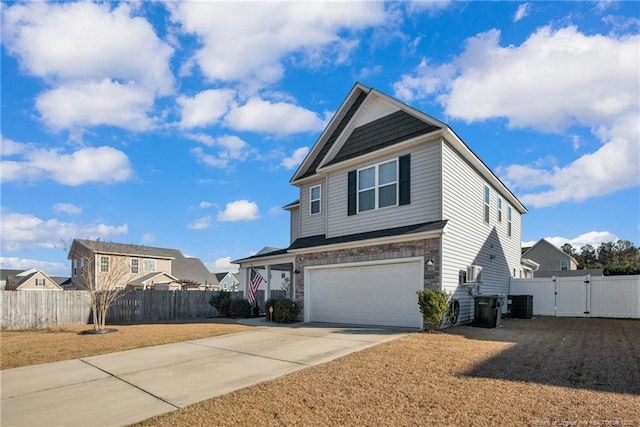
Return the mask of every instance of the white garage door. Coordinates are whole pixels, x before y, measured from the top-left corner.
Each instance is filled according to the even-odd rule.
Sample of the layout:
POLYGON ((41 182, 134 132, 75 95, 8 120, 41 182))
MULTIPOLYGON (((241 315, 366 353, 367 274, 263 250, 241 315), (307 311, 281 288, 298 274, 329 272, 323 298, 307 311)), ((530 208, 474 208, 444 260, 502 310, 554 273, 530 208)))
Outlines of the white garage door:
POLYGON ((423 268, 420 260, 380 264, 352 265, 346 267, 334 266, 319 268, 309 267, 305 269, 305 321, 408 327, 420 328, 422 324, 422 317, 417 304, 417 291, 423 288, 423 268))

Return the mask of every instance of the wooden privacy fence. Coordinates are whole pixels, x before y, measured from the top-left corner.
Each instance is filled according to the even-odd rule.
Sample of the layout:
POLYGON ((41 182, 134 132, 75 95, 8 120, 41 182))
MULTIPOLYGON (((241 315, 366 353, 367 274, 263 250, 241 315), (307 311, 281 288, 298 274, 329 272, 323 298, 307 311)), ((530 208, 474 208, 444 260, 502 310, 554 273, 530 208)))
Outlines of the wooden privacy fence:
MULTIPOLYGON (((91 311, 88 305, 89 293, 84 291, 0 291, 0 329, 21 329, 92 323, 91 311)), ((210 317, 214 317, 219 314, 208 302, 217 291, 154 291, 128 291, 115 301, 107 313, 107 324, 141 323, 210 317)), ((264 290, 259 290, 255 295, 262 313, 264 313, 264 290)), ((232 298, 243 298, 243 292, 232 292, 232 298)))
POLYGON ((523 279, 511 279, 511 295, 533 295, 533 315, 540 315, 578 317, 603 317, 626 318, 640 318, 640 275, 632 276, 598 276, 562 277, 523 279))
POLYGON ((0 319, 0 329, 22 329, 77 324, 85 324, 91 321, 91 312, 87 302, 90 295, 85 291, 4 291, 0 292, 0 305, 2 317, 0 319))

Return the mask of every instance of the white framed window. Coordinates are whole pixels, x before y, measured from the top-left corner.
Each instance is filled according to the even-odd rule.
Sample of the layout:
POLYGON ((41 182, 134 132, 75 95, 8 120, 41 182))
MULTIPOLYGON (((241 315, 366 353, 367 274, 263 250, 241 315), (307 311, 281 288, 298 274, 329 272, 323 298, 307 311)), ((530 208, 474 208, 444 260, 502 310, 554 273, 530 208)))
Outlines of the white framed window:
POLYGON ((109 271, 109 257, 107 256, 100 256, 100 272, 105 273, 109 271))
POLYGON ((511 237, 512 233, 512 209, 510 206, 507 208, 508 224, 508 236, 511 237))
POLYGON ((73 259, 72 262, 72 276, 75 277, 77 276, 77 269, 78 261, 77 259, 73 259))
POLYGON ((85 272, 85 262, 86 262, 85 258, 81 258, 80 261, 80 275, 83 276, 84 276, 85 272))
POLYGON ((44 287, 45 285, 45 279, 43 278, 37 278, 35 279, 36 283, 35 282, 36 286, 40 286, 44 287))
POLYGON ((139 259, 135 258, 131 258, 130 261, 130 272, 133 274, 138 274, 139 272, 139 259))
POLYGON ((490 190, 488 186, 484 186, 484 222, 489 224, 490 220, 490 190))
POLYGON ((502 198, 499 197, 498 200, 498 208, 497 212, 498 216, 498 221, 499 223, 502 222, 502 198))
POLYGON ((156 260, 150 259, 147 259, 143 260, 143 270, 149 272, 155 272, 156 270, 156 260))
POLYGON ((286 273, 284 272, 281 273, 281 278, 284 279, 286 278, 286 273))
POLYGON ((365 168, 357 171, 358 187, 357 186, 358 193, 357 197, 358 207, 358 212, 362 212, 385 207, 398 205, 398 162, 395 158, 394 160, 389 161, 365 168))
POLYGON ((310 188, 310 213, 311 215, 320 213, 321 209, 321 185, 317 185, 310 188))
POLYGON ((569 270, 569 261, 567 260, 561 260, 561 269, 562 271, 569 270))

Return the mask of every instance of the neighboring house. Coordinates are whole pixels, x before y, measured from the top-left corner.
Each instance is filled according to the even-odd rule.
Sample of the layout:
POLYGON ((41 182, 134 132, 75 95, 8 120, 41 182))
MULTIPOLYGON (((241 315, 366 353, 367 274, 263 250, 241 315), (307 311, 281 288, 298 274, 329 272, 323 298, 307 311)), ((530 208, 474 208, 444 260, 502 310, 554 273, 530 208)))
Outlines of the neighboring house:
POLYGON ((55 280, 40 270, 34 269, 28 270, 0 270, 0 288, 7 290, 18 291, 40 291, 44 290, 61 291, 64 290, 55 280))
POLYGON ((218 281, 218 289, 231 292, 238 290, 239 278, 236 273, 226 272, 228 273, 217 273, 215 274, 218 281))
MULTIPOLYGON (((522 248, 522 257, 523 265, 527 262, 533 262, 539 265, 533 272, 532 277, 551 277, 556 276, 560 277, 583 276, 589 274, 593 276, 603 276, 603 269, 586 269, 578 270, 578 261, 574 258, 557 247, 544 239, 541 239, 532 246, 528 247, 522 248)), ((530 276, 524 275, 528 278, 530 276)))
POLYGON ((528 211, 517 198, 447 125, 375 89, 356 84, 350 92, 289 182, 299 188, 299 199, 283 207, 291 214, 290 247, 235 261, 241 268, 241 289, 247 289, 250 266, 287 269, 293 278, 293 291, 304 321, 330 322, 411 327, 423 327, 423 319, 418 308, 416 290, 439 289, 450 293, 460 304, 459 323, 473 319, 474 305, 473 293, 508 295, 510 278, 521 276, 521 215, 528 211))
POLYGON ((204 290, 213 288, 216 281, 214 276, 199 259, 185 257, 179 250, 136 245, 87 240, 74 239, 68 257, 72 264, 72 273, 71 278, 73 287, 84 287, 86 273, 92 281, 97 279, 97 287, 105 287, 110 280, 116 282, 111 285, 118 288, 170 290, 187 289, 204 290))

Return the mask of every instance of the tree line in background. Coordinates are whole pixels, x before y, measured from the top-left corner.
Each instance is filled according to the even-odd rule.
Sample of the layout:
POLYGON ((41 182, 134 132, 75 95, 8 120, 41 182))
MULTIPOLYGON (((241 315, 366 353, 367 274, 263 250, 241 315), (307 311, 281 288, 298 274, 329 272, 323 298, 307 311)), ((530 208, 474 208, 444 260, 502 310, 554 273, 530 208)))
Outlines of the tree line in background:
POLYGON ((589 244, 583 246, 577 250, 569 243, 565 243, 561 248, 564 252, 572 256, 578 263, 578 269, 601 268, 604 270, 604 275, 629 275, 640 274, 640 248, 636 248, 633 243, 627 240, 619 240, 616 242, 603 242, 596 248, 589 244))

